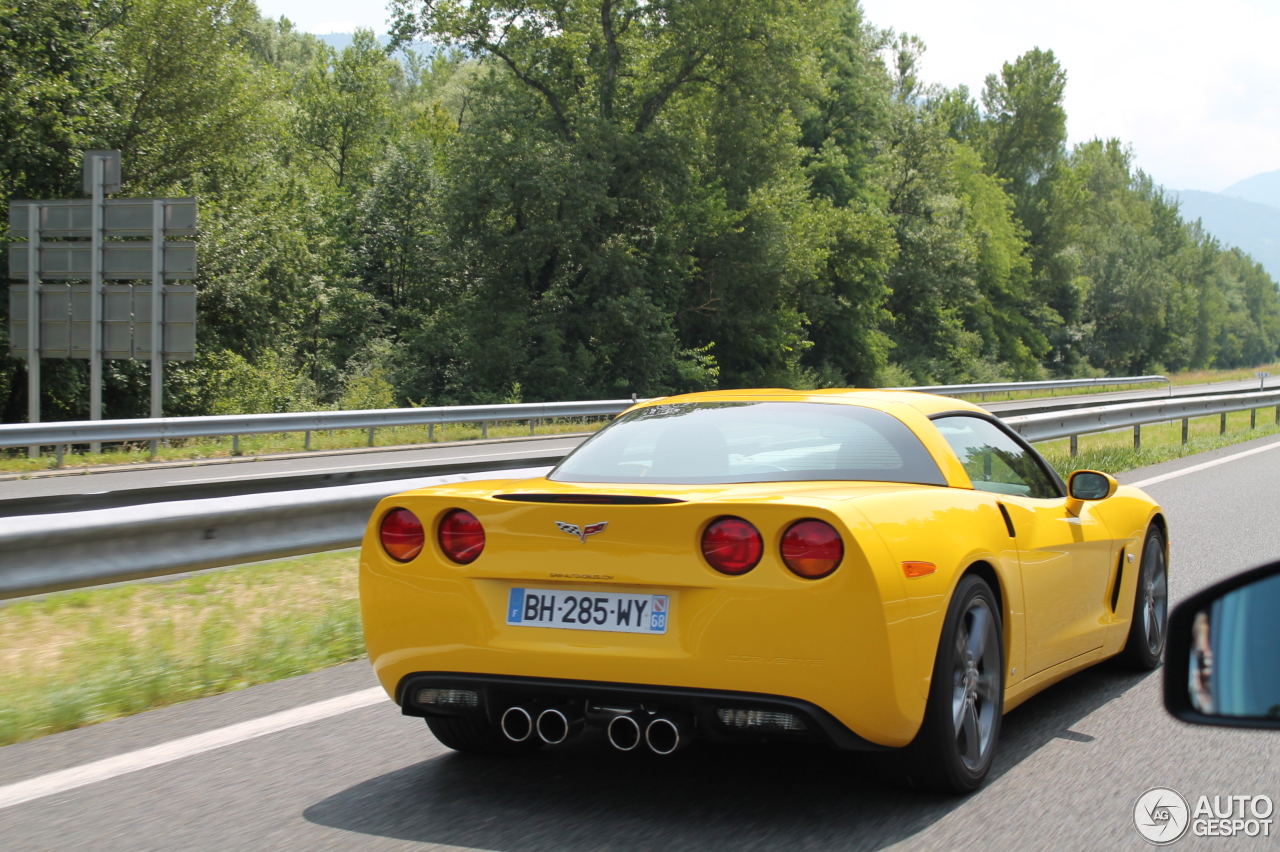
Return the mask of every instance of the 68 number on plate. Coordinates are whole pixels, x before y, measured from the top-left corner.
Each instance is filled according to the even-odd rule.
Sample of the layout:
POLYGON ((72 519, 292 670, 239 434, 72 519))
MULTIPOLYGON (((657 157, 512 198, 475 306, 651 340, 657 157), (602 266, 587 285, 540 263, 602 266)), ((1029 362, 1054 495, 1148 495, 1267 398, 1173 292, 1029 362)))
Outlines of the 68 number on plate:
POLYGON ((668 595, 658 595, 521 588, 511 588, 509 596, 506 624, 514 626, 547 627, 596 631, 653 634, 666 634, 670 600, 668 595))

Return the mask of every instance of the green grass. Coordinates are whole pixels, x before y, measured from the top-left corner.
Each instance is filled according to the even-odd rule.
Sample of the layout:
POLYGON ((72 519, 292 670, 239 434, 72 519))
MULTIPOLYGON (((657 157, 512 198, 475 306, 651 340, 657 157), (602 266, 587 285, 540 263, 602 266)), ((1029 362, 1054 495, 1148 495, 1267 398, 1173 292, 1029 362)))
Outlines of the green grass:
MULTIPOLYGON (((304 433, 276 433, 241 436, 238 443, 239 456, 255 456, 312 451, 349 449, 369 446, 367 430, 334 430, 312 433, 309 448, 304 433)), ((386 427, 375 432, 376 444, 380 446, 422 445, 432 443, 476 440, 483 437, 481 424, 436 425, 433 435, 426 426, 386 427)), ((111 446, 101 453, 78 452, 64 456, 62 468, 85 468, 94 466, 135 464, 152 461, 148 444, 141 442, 111 446)), ((233 456, 232 437, 181 439, 170 446, 159 446, 154 461, 185 461, 233 456)), ((52 447, 43 447, 45 455, 35 459, 27 458, 25 450, 16 447, 0 457, 0 472, 27 473, 57 469, 57 460, 52 447)), ((537 435, 576 434, 600 429, 608 420, 603 418, 563 418, 539 423, 535 430, 537 435)), ((487 437, 494 439, 531 435, 528 423, 490 423, 487 437)))
POLYGON ((1219 434, 1220 414, 1190 419, 1187 445, 1181 443, 1181 421, 1143 426, 1141 449, 1134 450, 1132 428, 1121 431, 1079 436, 1077 457, 1070 456, 1069 439, 1037 443, 1036 447, 1064 477, 1074 470, 1089 469, 1115 474, 1228 446, 1257 438, 1280 433, 1280 425, 1275 424, 1275 408, 1258 409, 1257 428, 1250 429, 1250 411, 1228 413, 1226 434, 1219 434))
POLYGON ((159 707, 302 674, 360 657, 364 652, 356 589, 357 552, 340 551, 202 574, 167 583, 148 583, 61 593, 0 608, 0 745, 21 741, 159 707))

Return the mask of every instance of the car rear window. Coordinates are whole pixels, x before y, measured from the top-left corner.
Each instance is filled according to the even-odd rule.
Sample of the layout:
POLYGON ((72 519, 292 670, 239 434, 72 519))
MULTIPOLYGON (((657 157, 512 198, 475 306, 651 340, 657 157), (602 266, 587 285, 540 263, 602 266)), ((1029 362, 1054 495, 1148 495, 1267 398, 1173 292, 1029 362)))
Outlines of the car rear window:
POLYGON ((737 402, 697 402, 645 407, 619 418, 564 459, 548 477, 554 481, 589 482, 703 484, 782 481, 836 480, 878 481, 946 485, 942 473, 922 443, 904 423, 882 411, 854 405, 828 403, 737 402))

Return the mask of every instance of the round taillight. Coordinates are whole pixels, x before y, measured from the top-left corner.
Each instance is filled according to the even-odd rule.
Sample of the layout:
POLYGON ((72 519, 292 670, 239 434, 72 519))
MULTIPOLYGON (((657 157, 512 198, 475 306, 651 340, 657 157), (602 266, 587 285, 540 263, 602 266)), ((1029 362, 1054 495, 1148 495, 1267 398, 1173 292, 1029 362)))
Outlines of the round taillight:
POLYGON ((817 579, 829 576, 839 565, 843 556, 843 542, 837 530, 829 524, 819 520, 807 519, 796 522, 789 527, 782 538, 781 551, 784 563, 797 575, 807 579, 817 579))
POLYGON ((709 564, 716 570, 729 575, 741 575, 753 569, 760 561, 763 551, 763 540, 758 530, 748 521, 735 517, 723 517, 710 524, 703 534, 701 544, 703 554, 709 564))
POLYGON ((380 529, 380 538, 385 551, 394 559, 401 562, 412 561, 421 551, 425 542, 424 530, 420 520, 409 510, 402 508, 396 508, 387 513, 383 518, 380 529))
POLYGON ((461 564, 469 564, 479 557, 485 546, 485 533, 481 522, 469 511, 454 509, 445 514, 439 525, 438 536, 441 549, 452 561, 461 564))

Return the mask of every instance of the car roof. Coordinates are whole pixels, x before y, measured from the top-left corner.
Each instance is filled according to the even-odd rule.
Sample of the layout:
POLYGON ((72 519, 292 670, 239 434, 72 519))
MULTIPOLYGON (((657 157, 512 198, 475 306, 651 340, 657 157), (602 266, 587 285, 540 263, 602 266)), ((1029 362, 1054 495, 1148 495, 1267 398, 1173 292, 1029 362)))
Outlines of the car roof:
POLYGON ((956 398, 918 392, 875 389, 851 389, 835 388, 815 390, 774 389, 718 390, 651 399, 637 405, 636 408, 667 404, 709 401, 762 401, 840 403, 862 406, 887 411, 898 405, 910 406, 925 416, 945 412, 965 410, 986 413, 978 405, 956 398))

